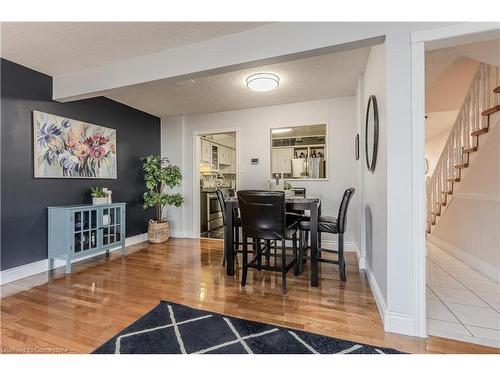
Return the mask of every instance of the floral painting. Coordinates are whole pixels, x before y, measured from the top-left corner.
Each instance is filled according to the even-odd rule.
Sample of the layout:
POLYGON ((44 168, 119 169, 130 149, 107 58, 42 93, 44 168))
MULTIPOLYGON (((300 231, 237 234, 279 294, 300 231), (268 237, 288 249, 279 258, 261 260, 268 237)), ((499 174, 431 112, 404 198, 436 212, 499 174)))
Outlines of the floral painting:
POLYGON ((116 130, 37 111, 33 111, 34 133, 34 178, 88 178, 117 179, 116 154, 116 130))

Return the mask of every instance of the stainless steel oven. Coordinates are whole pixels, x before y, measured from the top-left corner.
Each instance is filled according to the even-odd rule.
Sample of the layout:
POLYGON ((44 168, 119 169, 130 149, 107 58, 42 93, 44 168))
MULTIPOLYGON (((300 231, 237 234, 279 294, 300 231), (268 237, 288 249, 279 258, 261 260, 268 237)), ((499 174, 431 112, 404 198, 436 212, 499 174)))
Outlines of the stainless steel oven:
POLYGON ((214 230, 223 226, 222 212, 216 193, 208 193, 207 196, 207 205, 208 231, 214 230))

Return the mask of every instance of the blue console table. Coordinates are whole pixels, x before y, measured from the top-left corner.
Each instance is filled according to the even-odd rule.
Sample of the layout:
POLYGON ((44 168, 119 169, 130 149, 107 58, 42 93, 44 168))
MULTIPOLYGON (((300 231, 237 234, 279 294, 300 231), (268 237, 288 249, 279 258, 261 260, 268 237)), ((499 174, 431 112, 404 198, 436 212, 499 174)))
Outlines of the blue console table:
POLYGON ((48 207, 48 252, 49 270, 54 269, 54 258, 66 260, 66 273, 71 273, 71 260, 99 253, 103 251, 107 253, 113 248, 121 247, 122 256, 125 255, 125 215, 126 203, 114 203, 103 205, 80 205, 54 206, 48 207))

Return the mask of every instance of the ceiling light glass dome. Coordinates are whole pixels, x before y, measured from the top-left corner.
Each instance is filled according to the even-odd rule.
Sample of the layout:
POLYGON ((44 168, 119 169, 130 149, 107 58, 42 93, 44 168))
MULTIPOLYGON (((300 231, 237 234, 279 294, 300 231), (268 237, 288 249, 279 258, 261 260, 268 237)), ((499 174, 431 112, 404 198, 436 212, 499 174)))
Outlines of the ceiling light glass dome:
POLYGON ((277 75, 270 73, 258 73, 250 75, 246 80, 246 83, 248 88, 254 91, 262 92, 269 91, 276 89, 279 85, 279 78, 277 75))

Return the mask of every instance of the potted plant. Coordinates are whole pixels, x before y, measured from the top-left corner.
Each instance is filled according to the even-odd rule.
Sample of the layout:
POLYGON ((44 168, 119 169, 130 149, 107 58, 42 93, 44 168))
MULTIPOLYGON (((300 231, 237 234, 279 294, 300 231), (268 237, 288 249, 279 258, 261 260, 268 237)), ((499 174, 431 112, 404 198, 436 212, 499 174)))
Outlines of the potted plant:
POLYGON ((182 178, 180 168, 170 163, 168 159, 157 155, 151 155, 141 159, 143 162, 143 166, 146 189, 146 191, 143 195, 144 203, 144 209, 155 207, 156 213, 156 220, 150 220, 148 228, 148 238, 150 242, 159 243, 167 241, 169 237, 169 223, 163 215, 165 207, 170 205, 178 207, 182 205, 184 201, 183 195, 176 193, 166 193, 167 189, 172 189, 180 185, 182 178))
POLYGON ((291 183, 287 181, 285 181, 284 184, 284 188, 285 196, 292 196, 293 194, 292 190, 293 188, 293 187, 291 183))
POLYGON ((108 196, 107 194, 102 187, 91 187, 91 191, 92 203, 94 205, 98 205, 107 204, 108 202, 108 196))

